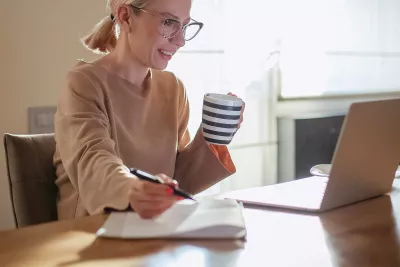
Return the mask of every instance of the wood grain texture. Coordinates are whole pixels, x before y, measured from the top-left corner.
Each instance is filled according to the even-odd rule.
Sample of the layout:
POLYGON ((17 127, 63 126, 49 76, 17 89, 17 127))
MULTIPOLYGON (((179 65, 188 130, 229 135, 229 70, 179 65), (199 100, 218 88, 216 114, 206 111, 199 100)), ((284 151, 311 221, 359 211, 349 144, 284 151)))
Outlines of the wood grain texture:
POLYGON ((219 241, 203 240, 124 240, 97 238, 94 234, 106 219, 106 215, 89 217, 77 220, 52 223, 15 230, 0 232, 0 266, 118 266, 272 266, 338 266, 343 267, 354 266, 371 267, 400 266, 399 226, 397 222, 400 218, 400 186, 396 185, 390 194, 320 214, 292 212, 277 209, 255 208, 247 207, 244 212, 248 235, 246 240, 223 240, 219 241))

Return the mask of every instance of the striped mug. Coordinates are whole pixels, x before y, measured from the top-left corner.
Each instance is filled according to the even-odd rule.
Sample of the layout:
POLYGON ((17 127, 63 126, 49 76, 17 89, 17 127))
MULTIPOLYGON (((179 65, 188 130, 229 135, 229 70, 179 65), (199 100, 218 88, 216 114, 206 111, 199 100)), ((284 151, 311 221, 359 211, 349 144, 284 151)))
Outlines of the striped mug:
POLYGON ((204 94, 202 116, 202 129, 205 140, 211 144, 222 145, 226 145, 230 143, 239 126, 241 111, 244 104, 243 100, 235 96, 211 93, 204 94))

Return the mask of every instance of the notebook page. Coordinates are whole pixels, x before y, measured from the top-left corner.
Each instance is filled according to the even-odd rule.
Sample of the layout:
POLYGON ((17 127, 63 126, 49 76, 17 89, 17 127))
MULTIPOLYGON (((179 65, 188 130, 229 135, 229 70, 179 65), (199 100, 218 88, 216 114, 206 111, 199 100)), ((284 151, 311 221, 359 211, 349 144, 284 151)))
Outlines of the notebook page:
POLYGON ((244 223, 242 215, 242 211, 240 205, 234 200, 206 200, 199 203, 184 205, 186 204, 180 204, 176 205, 154 220, 156 222, 173 227, 173 233, 179 233, 191 231, 197 229, 223 225, 240 227, 244 227, 244 223))
POLYGON ((112 213, 102 228, 98 230, 98 235, 125 238, 153 238, 175 236, 185 236, 184 233, 196 233, 195 236, 201 236, 197 230, 208 229, 208 233, 213 232, 209 229, 217 226, 220 229, 224 227, 235 227, 239 229, 245 229, 245 226, 242 214, 242 207, 234 200, 205 200, 199 203, 187 202, 178 203, 158 217, 153 219, 146 220, 141 218, 138 214, 133 212, 117 213, 112 213))

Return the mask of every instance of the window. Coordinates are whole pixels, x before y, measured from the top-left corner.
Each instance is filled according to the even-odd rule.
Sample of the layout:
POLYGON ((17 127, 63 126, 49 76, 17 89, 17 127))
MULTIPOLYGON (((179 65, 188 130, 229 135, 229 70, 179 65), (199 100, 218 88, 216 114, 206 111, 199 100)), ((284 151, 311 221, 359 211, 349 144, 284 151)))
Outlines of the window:
POLYGON ((399 91, 400 87, 400 31, 400 2, 396 0, 307 0, 298 2, 291 1, 292 8, 284 11, 285 13, 281 38, 281 58, 280 62, 281 78, 281 97, 288 98, 341 95, 349 95, 399 91))
POLYGON ((221 13, 223 1, 201 0, 193 2, 192 13, 193 18, 204 23, 202 31, 192 40, 186 43, 184 47, 179 50, 169 64, 167 69, 175 73, 183 82, 187 91, 191 109, 191 118, 189 124, 189 130, 192 136, 196 133, 201 121, 202 103, 203 95, 208 92, 224 93, 222 74, 223 56, 224 52, 222 42, 224 41, 218 33, 222 31, 221 27, 222 23, 221 18, 221 13))
MULTIPOLYGON (((244 99, 246 103, 245 121, 229 147, 237 169, 237 173, 211 189, 207 192, 213 193, 240 188, 265 185, 266 172, 266 159, 270 150, 276 149, 269 146, 268 112, 266 102, 261 96, 261 81, 251 78, 246 71, 251 69, 240 63, 248 64, 244 60, 254 58, 246 56, 247 47, 243 47, 242 31, 241 26, 247 27, 235 15, 242 12, 242 2, 235 0, 198 0, 193 2, 192 11, 192 17, 204 23, 204 27, 196 38, 188 42, 172 59, 167 69, 175 73, 183 82, 186 88, 191 108, 189 129, 192 138, 201 124, 203 97, 205 93, 227 93, 231 91, 244 99)), ((275 166, 267 170, 274 172, 275 166)))
POLYGON ((400 0, 253 0, 194 0, 192 10, 193 18, 205 23, 202 32, 175 55, 168 68, 176 74, 185 84, 191 106, 189 129, 192 137, 200 126, 203 95, 208 92, 225 93, 231 91, 242 97, 246 103, 245 122, 229 147, 238 172, 216 187, 215 192, 276 183, 277 149, 275 106, 278 97, 285 99, 304 97, 323 97, 337 95, 362 94, 398 91, 400 87, 400 49, 400 0))

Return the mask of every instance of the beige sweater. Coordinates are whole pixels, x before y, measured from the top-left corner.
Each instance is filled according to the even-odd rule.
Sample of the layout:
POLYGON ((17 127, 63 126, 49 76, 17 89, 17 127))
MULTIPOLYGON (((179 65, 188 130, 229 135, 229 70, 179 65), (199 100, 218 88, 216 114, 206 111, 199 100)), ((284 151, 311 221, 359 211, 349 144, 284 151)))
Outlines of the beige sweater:
POLYGON ((58 210, 59 219, 68 219, 101 213, 107 208, 121 210, 129 209, 128 182, 132 179, 137 179, 129 173, 128 167, 136 167, 153 174, 164 173, 178 181, 181 188, 195 194, 204 190, 235 172, 235 168, 226 147, 208 145, 204 140, 200 129, 191 143, 187 128, 189 115, 188 99, 183 84, 171 72, 150 70, 143 88, 138 88, 125 79, 108 72, 102 67, 82 61, 69 72, 67 77, 68 85, 61 93, 55 119, 55 129, 56 151, 54 156, 57 178, 56 183, 59 189, 58 210))

